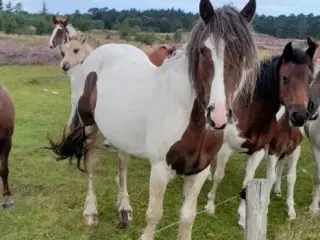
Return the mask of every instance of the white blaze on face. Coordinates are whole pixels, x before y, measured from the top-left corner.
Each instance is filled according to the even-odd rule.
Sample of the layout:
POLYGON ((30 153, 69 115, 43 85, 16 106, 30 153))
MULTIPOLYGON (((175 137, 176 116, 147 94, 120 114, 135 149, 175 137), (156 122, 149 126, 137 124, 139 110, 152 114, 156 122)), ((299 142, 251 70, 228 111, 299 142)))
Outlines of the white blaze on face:
POLYGON ((56 26, 53 31, 49 41, 49 46, 50 48, 54 48, 55 46, 53 44, 53 39, 54 39, 56 35, 58 30, 61 29, 62 29, 60 25, 59 24, 57 25, 56 26))
MULTIPOLYGON (((223 40, 219 40, 219 47, 217 50, 215 43, 214 45, 213 40, 210 36, 205 42, 206 47, 211 50, 211 54, 214 67, 214 73, 211 86, 210 95, 210 99, 208 104, 208 108, 214 109, 210 113, 209 118, 214 122, 215 128, 219 128, 226 124, 228 120, 227 115, 227 108, 225 91, 224 78, 224 53, 225 45, 223 40)), ((206 116, 208 114, 206 110, 206 116)))

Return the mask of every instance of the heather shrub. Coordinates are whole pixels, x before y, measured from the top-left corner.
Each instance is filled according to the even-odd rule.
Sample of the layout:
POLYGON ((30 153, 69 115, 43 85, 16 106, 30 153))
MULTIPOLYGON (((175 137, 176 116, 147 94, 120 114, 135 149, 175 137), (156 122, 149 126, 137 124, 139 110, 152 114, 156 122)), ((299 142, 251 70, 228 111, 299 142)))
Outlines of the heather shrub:
POLYGON ((58 49, 50 49, 48 46, 48 42, 44 41, 39 44, 34 45, 25 43, 22 41, 16 41, 11 38, 7 35, 0 33, 0 65, 5 65, 18 64, 22 65, 29 64, 58 64, 61 60, 61 56, 58 49))

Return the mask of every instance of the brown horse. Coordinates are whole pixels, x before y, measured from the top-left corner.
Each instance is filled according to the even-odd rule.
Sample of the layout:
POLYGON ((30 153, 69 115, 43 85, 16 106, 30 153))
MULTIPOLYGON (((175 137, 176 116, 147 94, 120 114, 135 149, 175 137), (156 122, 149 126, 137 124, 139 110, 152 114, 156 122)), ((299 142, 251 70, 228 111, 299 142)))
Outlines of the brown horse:
POLYGON ((158 67, 162 65, 163 62, 166 58, 168 56, 172 54, 173 54, 176 49, 176 47, 174 46, 170 48, 165 47, 167 46, 162 46, 157 49, 149 54, 148 56, 151 62, 158 67))
POLYGON ((1 160, 0 174, 3 184, 3 193, 4 199, 3 208, 9 208, 13 206, 13 202, 9 188, 8 179, 9 171, 8 162, 12 144, 12 138, 14 131, 14 126, 15 116, 14 105, 12 100, 7 91, 0 85, 0 162, 1 160))
MULTIPOLYGON (((279 161, 276 168, 276 178, 274 192, 275 196, 281 196, 281 178, 285 163, 288 167, 287 172, 287 198, 288 216, 290 220, 296 219, 296 213, 294 207, 294 187, 296 179, 296 168, 298 160, 300 156, 301 149, 300 144, 303 138, 304 132, 309 139, 312 145, 317 142, 317 137, 318 131, 310 132, 311 125, 315 130, 319 124, 320 119, 318 118, 319 112, 316 111, 312 113, 309 121, 304 125, 303 129, 295 127, 290 125, 288 119, 288 112, 284 109, 278 113, 277 131, 269 146, 268 155, 274 155, 279 161)), ((317 66, 315 69, 315 77, 310 87, 310 98, 315 106, 308 106, 317 111, 320 103, 320 72, 317 66)), ((316 60, 320 56, 316 56, 317 51, 319 53, 320 46, 317 44, 317 49, 313 59, 316 60)), ((317 205, 316 203, 315 205, 311 205, 310 209, 313 211, 317 205)), ((311 42, 310 37, 307 41, 311 42)), ((316 181, 319 178, 315 177, 316 181)))
MULTIPOLYGON (((228 125, 224 132, 224 142, 217 156, 217 165, 214 177, 214 183, 212 188, 208 195, 208 202, 205 208, 208 212, 213 214, 215 211, 214 201, 218 184, 223 180, 226 165, 230 155, 234 152, 245 153, 249 156, 246 171, 246 176, 242 186, 245 187, 246 183, 253 178, 254 172, 264 155, 264 149, 272 140, 277 130, 277 124, 276 115, 281 105, 284 105, 288 113, 289 122, 294 126, 301 127, 309 118, 310 112, 314 112, 313 108, 307 108, 309 97, 309 84, 313 77, 313 65, 312 60, 315 50, 315 43, 308 41, 309 47, 306 52, 292 48, 291 42, 286 45, 282 54, 260 62, 260 73, 252 101, 246 103, 245 99, 235 99, 234 125, 228 125)), ((244 227, 245 223, 245 208, 244 201, 242 198, 238 211, 240 216, 239 225, 244 227)), ((274 162, 272 159, 268 161, 268 179, 276 179, 272 172, 274 162)), ((309 106, 313 105, 309 101, 309 106)))

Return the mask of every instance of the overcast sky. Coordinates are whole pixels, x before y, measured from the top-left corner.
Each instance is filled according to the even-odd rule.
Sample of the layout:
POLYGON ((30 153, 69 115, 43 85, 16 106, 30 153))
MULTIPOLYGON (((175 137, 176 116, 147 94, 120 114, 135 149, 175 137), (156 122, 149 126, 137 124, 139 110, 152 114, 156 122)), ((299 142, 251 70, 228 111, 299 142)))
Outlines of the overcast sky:
MULTIPOLYGON (((139 9, 158 8, 180 8, 185 11, 197 12, 198 8, 199 0, 46 0, 46 2, 50 12, 63 14, 66 13, 73 13, 77 8, 81 12, 85 12, 92 7, 105 7, 118 9, 124 9, 135 8, 139 9)), ((297 14, 302 13, 307 14, 312 13, 315 15, 320 15, 320 9, 319 0, 275 0, 257 0, 257 11, 259 14, 274 15, 278 15, 283 14, 288 15, 292 13, 297 14)), ((22 2, 25 10, 33 12, 38 12, 41 8, 43 0, 12 0, 13 5, 18 2, 22 2)), ((238 8, 242 8, 248 0, 211 0, 213 6, 219 7, 225 4, 231 3, 238 8)), ((3 1, 7 3, 7 0, 3 1)))

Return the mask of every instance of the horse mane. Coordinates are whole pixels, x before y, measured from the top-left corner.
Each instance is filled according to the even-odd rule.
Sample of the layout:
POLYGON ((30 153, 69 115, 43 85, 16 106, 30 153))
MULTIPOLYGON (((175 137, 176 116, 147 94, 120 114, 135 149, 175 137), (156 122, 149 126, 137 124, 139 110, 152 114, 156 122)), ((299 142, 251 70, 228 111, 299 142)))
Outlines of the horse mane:
MULTIPOLYGON (((275 94, 279 91, 279 80, 278 78, 280 67, 283 61, 283 55, 276 55, 271 57, 260 62, 260 73, 258 76, 254 93, 254 99, 258 100, 259 99, 269 100, 273 98, 275 94)), ((314 68, 313 63, 309 56, 303 51, 299 49, 293 49, 293 55, 290 61, 296 64, 308 64, 309 69, 314 73, 314 68)))
POLYGON ((218 40, 223 39, 225 43, 225 53, 227 57, 225 60, 236 70, 241 73, 243 69, 249 69, 246 80, 244 85, 239 93, 251 94, 254 90, 255 84, 259 70, 259 65, 258 50, 253 34, 253 29, 243 16, 233 7, 229 5, 226 5, 220 8, 215 9, 215 13, 207 25, 206 26, 202 20, 199 20, 192 30, 188 44, 187 50, 188 64, 188 74, 191 85, 196 88, 196 80, 199 57, 199 53, 198 49, 200 41, 202 41, 203 37, 212 34, 214 44, 216 44, 217 51, 219 47, 218 40))

